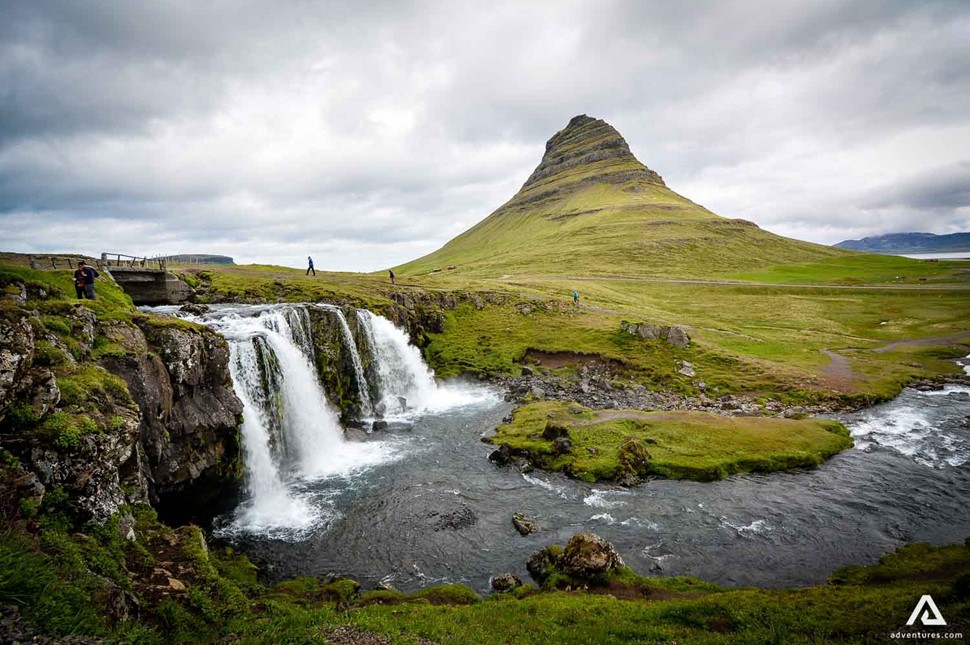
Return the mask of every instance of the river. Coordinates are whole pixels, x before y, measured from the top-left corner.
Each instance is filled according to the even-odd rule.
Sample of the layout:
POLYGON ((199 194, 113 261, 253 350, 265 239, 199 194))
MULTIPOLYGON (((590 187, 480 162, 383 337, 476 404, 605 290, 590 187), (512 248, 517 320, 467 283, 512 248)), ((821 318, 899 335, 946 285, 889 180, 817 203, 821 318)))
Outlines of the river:
POLYGON ((234 379, 246 407, 247 492, 240 507, 212 522, 214 534, 243 550, 274 579, 303 575, 344 574, 372 587, 384 579, 403 591, 446 582, 463 582, 484 593, 492 575, 512 571, 527 581, 526 560, 537 549, 588 530, 612 541, 628 565, 646 575, 688 575, 727 585, 787 586, 823 583, 837 566, 870 563, 906 542, 954 543, 970 535, 970 388, 953 385, 937 393, 906 389, 896 400, 844 417, 857 444, 818 468, 763 475, 744 475, 713 483, 653 480, 631 489, 579 482, 555 473, 523 473, 487 461, 491 447, 481 441, 511 409, 499 391, 476 383, 434 383, 414 348, 407 349, 405 336, 386 321, 360 320, 368 334, 377 333, 387 355, 376 361, 383 379, 374 401, 410 384, 411 409, 388 416, 388 429, 346 440, 301 350, 301 334, 297 315, 280 315, 277 308, 222 308, 200 320, 224 332, 233 347, 234 379), (267 381, 240 374, 255 338, 264 338, 281 363, 305 361, 300 369, 282 366, 273 397, 257 392, 267 381), (288 458, 272 457, 274 443, 265 418, 257 420, 268 399, 282 412, 284 431, 303 443, 288 458), (541 525, 539 533, 521 537, 510 523, 513 512, 521 512, 541 525))

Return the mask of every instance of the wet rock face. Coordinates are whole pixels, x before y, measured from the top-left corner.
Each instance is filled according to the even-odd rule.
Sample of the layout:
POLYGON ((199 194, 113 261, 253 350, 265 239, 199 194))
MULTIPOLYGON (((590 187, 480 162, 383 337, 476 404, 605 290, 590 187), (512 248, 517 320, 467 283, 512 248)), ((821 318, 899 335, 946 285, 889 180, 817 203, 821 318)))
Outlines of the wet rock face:
MULTIPOLYGON (((337 311, 332 309, 310 307, 307 311, 310 323, 310 330, 314 351, 315 365, 325 390, 331 395, 340 412, 341 420, 344 424, 352 424, 361 417, 362 395, 355 374, 355 369, 350 347, 346 344, 337 311)), ((365 372, 369 369, 371 359, 367 344, 366 335, 362 332, 356 315, 350 309, 344 316, 359 351, 359 356, 365 372)))
POLYGON ((229 347, 224 339, 207 329, 194 330, 143 325, 148 352, 129 354, 123 358, 113 360, 105 366, 125 380, 134 399, 142 410, 141 443, 152 486, 153 497, 165 506, 176 505, 186 509, 206 505, 235 484, 241 474, 241 441, 238 428, 242 405, 233 390, 228 371, 229 347))

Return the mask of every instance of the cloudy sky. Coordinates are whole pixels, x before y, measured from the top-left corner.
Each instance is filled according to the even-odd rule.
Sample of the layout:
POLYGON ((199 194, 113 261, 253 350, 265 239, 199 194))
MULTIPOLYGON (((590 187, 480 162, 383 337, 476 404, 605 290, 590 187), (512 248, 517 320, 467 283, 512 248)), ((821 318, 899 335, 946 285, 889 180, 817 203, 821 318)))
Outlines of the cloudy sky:
POLYGON ((321 269, 376 270, 427 253, 478 221, 514 194, 541 158, 545 141, 578 113, 606 119, 623 134, 640 160, 661 174, 671 188, 722 215, 749 219, 776 233, 824 243, 886 232, 970 230, 970 3, 961 1, 649 2, 329 2, 305 1, 161 2, 5 0, 0 5, 0 225, 2 250, 148 254, 203 252, 230 254, 239 262, 269 262, 301 267, 310 253, 321 269))

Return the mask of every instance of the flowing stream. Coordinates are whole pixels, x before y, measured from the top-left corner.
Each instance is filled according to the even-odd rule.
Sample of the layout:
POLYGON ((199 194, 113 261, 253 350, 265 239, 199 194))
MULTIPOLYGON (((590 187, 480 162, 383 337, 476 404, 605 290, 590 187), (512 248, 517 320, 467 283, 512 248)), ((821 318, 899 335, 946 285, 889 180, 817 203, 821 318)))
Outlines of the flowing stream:
POLYGON ((642 574, 689 575, 728 585, 788 586, 823 583, 837 566, 870 563, 906 542, 924 540, 937 544, 962 542, 970 532, 970 388, 954 385, 933 393, 907 389, 893 401, 844 417, 857 445, 815 469, 736 477, 713 483, 655 480, 631 489, 573 481, 561 475, 497 467, 486 459, 492 447, 480 442, 511 409, 497 390, 477 384, 437 383, 418 352, 390 321, 363 310, 355 313, 369 356, 358 360, 374 414, 384 411, 387 431, 343 431, 315 375, 306 309, 300 306, 222 306, 201 318, 230 340, 233 383, 244 405, 246 498, 234 512, 214 520, 215 533, 241 547, 274 578, 342 573, 371 586, 385 579, 404 591, 442 582, 463 582, 486 592, 490 576, 510 571, 528 580, 525 564, 532 552, 583 531, 593 531, 614 543, 627 563, 642 574), (542 526, 539 533, 522 538, 510 524, 513 512, 523 512, 542 526))

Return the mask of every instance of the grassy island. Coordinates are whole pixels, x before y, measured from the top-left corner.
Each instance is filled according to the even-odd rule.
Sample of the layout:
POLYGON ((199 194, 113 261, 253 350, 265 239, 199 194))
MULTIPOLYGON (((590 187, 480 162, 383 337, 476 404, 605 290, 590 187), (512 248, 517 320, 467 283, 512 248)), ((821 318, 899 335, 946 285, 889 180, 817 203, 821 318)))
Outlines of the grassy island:
POLYGON ((565 472, 584 481, 623 480, 627 477, 658 476, 668 478, 710 481, 745 472, 768 472, 816 465, 853 445, 848 430, 838 421, 812 418, 788 419, 769 417, 734 417, 691 411, 647 412, 631 410, 593 410, 574 403, 559 401, 543 401, 526 405, 515 411, 512 422, 499 427, 490 441, 497 446, 506 446, 510 454, 524 457, 541 469, 565 472))

